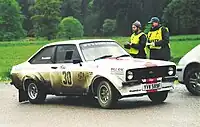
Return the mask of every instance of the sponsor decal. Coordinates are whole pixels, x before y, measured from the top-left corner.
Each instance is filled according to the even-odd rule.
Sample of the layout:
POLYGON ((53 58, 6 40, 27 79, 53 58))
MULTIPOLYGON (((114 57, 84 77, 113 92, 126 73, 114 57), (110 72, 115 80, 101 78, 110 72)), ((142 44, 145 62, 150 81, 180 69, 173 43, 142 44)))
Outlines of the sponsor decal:
POLYGON ((158 65, 155 64, 150 62, 146 62, 144 65, 144 66, 149 67, 154 67, 158 65))
POLYGON ((80 81, 85 80, 90 76, 93 75, 93 72, 79 72, 78 75, 78 80, 82 80, 80 81))
POLYGON ((93 75, 93 72, 89 72, 89 75, 93 75))
POLYGON ((116 43, 114 42, 93 42, 91 43, 81 44, 81 48, 84 49, 90 47, 95 47, 103 45, 116 45, 116 43))
POLYGON ((146 82, 151 84, 152 83, 156 83, 157 82, 157 78, 149 78, 151 79, 147 79, 146 82))
POLYGON ((62 65, 62 66, 59 67, 62 69, 66 69, 66 67, 62 65))
POLYGON ((78 80, 84 80, 85 79, 85 75, 84 72, 79 72, 78 75, 78 80))
POLYGON ((124 68, 111 68, 111 74, 115 74, 122 75, 124 74, 124 68))
POLYGON ((40 59, 45 60, 50 60, 52 58, 50 57, 43 57, 40 59))

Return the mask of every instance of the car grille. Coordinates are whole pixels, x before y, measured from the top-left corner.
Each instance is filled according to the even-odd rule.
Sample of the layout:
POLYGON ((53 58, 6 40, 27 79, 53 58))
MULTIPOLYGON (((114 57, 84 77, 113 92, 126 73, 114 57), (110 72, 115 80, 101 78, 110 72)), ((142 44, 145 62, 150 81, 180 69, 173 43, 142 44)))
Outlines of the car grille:
MULTIPOLYGON (((127 70, 126 73, 126 75, 127 75, 127 72, 129 71, 133 72, 134 75, 132 80, 138 80, 152 78, 163 77, 170 76, 174 76, 176 71, 176 66, 174 66, 170 65, 172 66, 163 66, 149 67, 145 68, 131 69, 127 70), (172 67, 174 71, 173 75, 169 75, 168 72, 169 67, 172 67)), ((129 81, 127 77, 127 76, 126 76, 126 82, 127 81, 129 81)))

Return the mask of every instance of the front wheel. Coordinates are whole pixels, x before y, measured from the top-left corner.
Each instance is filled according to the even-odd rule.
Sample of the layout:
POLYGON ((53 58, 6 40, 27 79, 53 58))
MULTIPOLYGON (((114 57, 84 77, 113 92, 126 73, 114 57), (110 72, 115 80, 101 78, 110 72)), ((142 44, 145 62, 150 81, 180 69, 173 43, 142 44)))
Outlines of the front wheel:
POLYGON ((111 83, 105 80, 101 81, 100 82, 97 89, 97 93, 98 101, 101 107, 104 108, 112 108, 117 101, 118 100, 117 95, 116 89, 111 85, 111 83))
POLYGON ((36 104, 43 103, 46 98, 46 93, 44 92, 44 88, 40 85, 39 85, 34 81, 29 81, 27 85, 27 93, 29 101, 33 104, 36 104))
POLYGON ((185 82, 187 90, 194 95, 199 96, 200 96, 200 69, 192 69, 188 71, 186 75, 185 82))
POLYGON ((165 101, 168 95, 168 91, 163 91, 163 92, 149 93, 148 96, 153 103, 158 104, 159 104, 165 101))

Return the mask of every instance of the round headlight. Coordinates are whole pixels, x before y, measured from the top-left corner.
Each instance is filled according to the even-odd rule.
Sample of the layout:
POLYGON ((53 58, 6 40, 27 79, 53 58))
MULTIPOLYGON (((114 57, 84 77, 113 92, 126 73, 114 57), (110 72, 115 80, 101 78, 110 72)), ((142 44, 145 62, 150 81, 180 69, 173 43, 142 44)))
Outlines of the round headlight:
POLYGON ((171 75, 169 76, 173 75, 174 71, 175 70, 171 67, 169 67, 168 71, 168 75, 171 75))
POLYGON ((127 73, 127 77, 129 80, 133 79, 133 72, 129 71, 127 73))

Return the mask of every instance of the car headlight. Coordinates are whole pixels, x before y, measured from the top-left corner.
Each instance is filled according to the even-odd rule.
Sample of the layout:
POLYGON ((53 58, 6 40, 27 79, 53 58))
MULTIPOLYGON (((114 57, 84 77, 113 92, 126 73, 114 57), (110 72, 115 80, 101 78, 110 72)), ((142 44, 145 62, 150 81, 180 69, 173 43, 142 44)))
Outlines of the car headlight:
POLYGON ((133 79, 134 75, 132 71, 128 71, 127 74, 127 79, 129 80, 133 79))
POLYGON ((174 74, 174 68, 173 67, 169 67, 168 70, 168 75, 171 76, 174 74))

